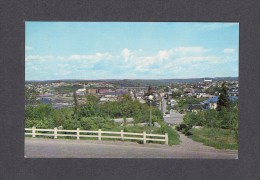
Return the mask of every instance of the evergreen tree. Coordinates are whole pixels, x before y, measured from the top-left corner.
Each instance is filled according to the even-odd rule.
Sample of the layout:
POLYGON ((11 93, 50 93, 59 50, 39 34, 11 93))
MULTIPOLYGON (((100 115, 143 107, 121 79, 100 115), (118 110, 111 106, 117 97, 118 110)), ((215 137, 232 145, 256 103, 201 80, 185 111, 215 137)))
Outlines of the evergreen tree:
POLYGON ((218 99, 217 106, 217 110, 220 111, 222 110, 222 107, 225 107, 229 109, 230 105, 228 94, 228 92, 225 82, 223 82, 221 87, 221 91, 220 95, 218 99))

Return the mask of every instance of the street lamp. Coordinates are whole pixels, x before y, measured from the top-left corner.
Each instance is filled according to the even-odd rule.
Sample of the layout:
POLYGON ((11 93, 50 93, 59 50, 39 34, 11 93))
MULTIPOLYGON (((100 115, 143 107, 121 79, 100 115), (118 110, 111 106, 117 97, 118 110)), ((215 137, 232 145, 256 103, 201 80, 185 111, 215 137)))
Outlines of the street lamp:
POLYGON ((149 120, 150 132, 151 135, 151 119, 152 113, 151 115, 152 112, 151 105, 153 98, 153 96, 151 95, 149 95, 150 107, 150 113, 149 120))

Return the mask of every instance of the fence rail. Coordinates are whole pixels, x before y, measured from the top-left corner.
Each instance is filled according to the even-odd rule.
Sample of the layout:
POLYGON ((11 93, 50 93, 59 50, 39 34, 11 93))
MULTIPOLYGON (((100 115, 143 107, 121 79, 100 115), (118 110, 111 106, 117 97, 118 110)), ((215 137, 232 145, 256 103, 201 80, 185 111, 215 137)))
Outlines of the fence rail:
POLYGON ((140 133, 136 133, 124 132, 122 129, 120 132, 104 131, 103 132, 100 128, 98 131, 82 130, 81 131, 78 127, 76 130, 61 130, 56 128, 52 129, 37 129, 34 127, 30 128, 25 128, 25 135, 29 135, 33 137, 33 138, 37 136, 47 136, 54 137, 55 140, 59 137, 75 137, 78 141, 81 137, 86 138, 96 138, 100 141, 105 138, 108 139, 130 140, 140 140, 145 144, 149 141, 154 142, 152 141, 159 142, 165 142, 166 145, 168 145, 168 135, 166 132, 165 135, 159 134, 146 134, 146 132, 140 133), (46 132, 44 133, 39 133, 41 132, 46 132), (104 134, 106 135, 101 135, 104 134), (117 135, 119 136, 114 136, 117 135))

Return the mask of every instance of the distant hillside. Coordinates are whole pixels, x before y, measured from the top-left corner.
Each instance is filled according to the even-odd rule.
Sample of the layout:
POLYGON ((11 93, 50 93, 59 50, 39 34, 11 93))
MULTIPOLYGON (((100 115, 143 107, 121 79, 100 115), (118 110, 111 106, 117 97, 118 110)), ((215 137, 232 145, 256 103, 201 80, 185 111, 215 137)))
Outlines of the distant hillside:
MULTIPOLYGON (((121 86, 125 87, 144 86, 163 86, 176 83, 192 83, 201 82, 205 79, 203 78, 191 78, 189 79, 117 79, 89 80, 79 80, 75 79, 61 80, 57 80, 37 81, 26 81, 25 84, 36 83, 44 84, 49 83, 69 82, 71 83, 84 82, 105 82, 113 84, 116 86, 121 87, 121 86)), ((210 78, 206 77, 206 79, 211 79, 214 81, 225 81, 223 80, 229 81, 238 80, 238 77, 222 77, 210 78)))
MULTIPOLYGON (((106 81, 118 86, 123 86, 127 87, 132 86, 163 86, 171 84, 182 83, 193 83, 200 82, 204 81, 204 78, 193 78, 191 79, 166 79, 156 80, 138 79, 134 79, 116 80, 106 80, 106 81)), ((211 79, 214 81, 229 81, 238 80, 238 78, 236 77, 220 77, 218 78, 208 78, 206 79, 211 79)))

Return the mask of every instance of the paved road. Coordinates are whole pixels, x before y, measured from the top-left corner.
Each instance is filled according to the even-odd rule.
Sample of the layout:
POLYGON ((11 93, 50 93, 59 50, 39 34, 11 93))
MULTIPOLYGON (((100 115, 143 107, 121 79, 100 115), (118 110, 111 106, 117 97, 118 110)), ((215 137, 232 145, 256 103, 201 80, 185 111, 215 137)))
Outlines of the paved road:
MULTIPOLYGON (((183 159, 187 158, 208 159, 237 159, 237 151, 225 150, 218 150, 212 147, 206 146, 201 143, 193 141, 182 134, 179 134, 181 143, 179 145, 169 146, 157 144, 148 144, 144 145, 133 142, 107 141, 95 141, 73 140, 50 139, 28 138, 25 139, 25 157, 30 158, 179 158, 183 159)), ((182 122, 183 115, 175 112, 171 112, 169 117, 165 117, 164 119, 167 123, 172 124, 178 123, 182 122)))
POLYGON ((169 124, 178 124, 182 122, 183 118, 183 114, 181 114, 177 112, 173 111, 174 112, 170 112, 169 117, 164 117, 164 121, 169 124))
MULTIPOLYGON (((166 115, 170 117, 164 117, 164 121, 169 124, 178 124, 182 122, 183 114, 181 114, 177 112, 173 111, 173 113, 171 110, 170 114, 168 114, 166 115)), ((167 106, 166 103, 167 102, 163 97, 162 99, 162 112, 165 113, 166 111, 167 106)))
POLYGON ((144 145, 131 142, 95 141, 73 140, 48 139, 30 138, 25 138, 25 157, 28 158, 195 158, 228 159, 234 159, 238 156, 236 151, 227 151, 211 149, 190 148, 186 148, 186 144, 182 144, 174 146, 170 146, 155 144, 148 144, 144 145))
POLYGON ((167 107, 166 102, 167 102, 162 96, 161 107, 162 105, 161 110, 164 114, 166 111, 166 105, 167 107))

